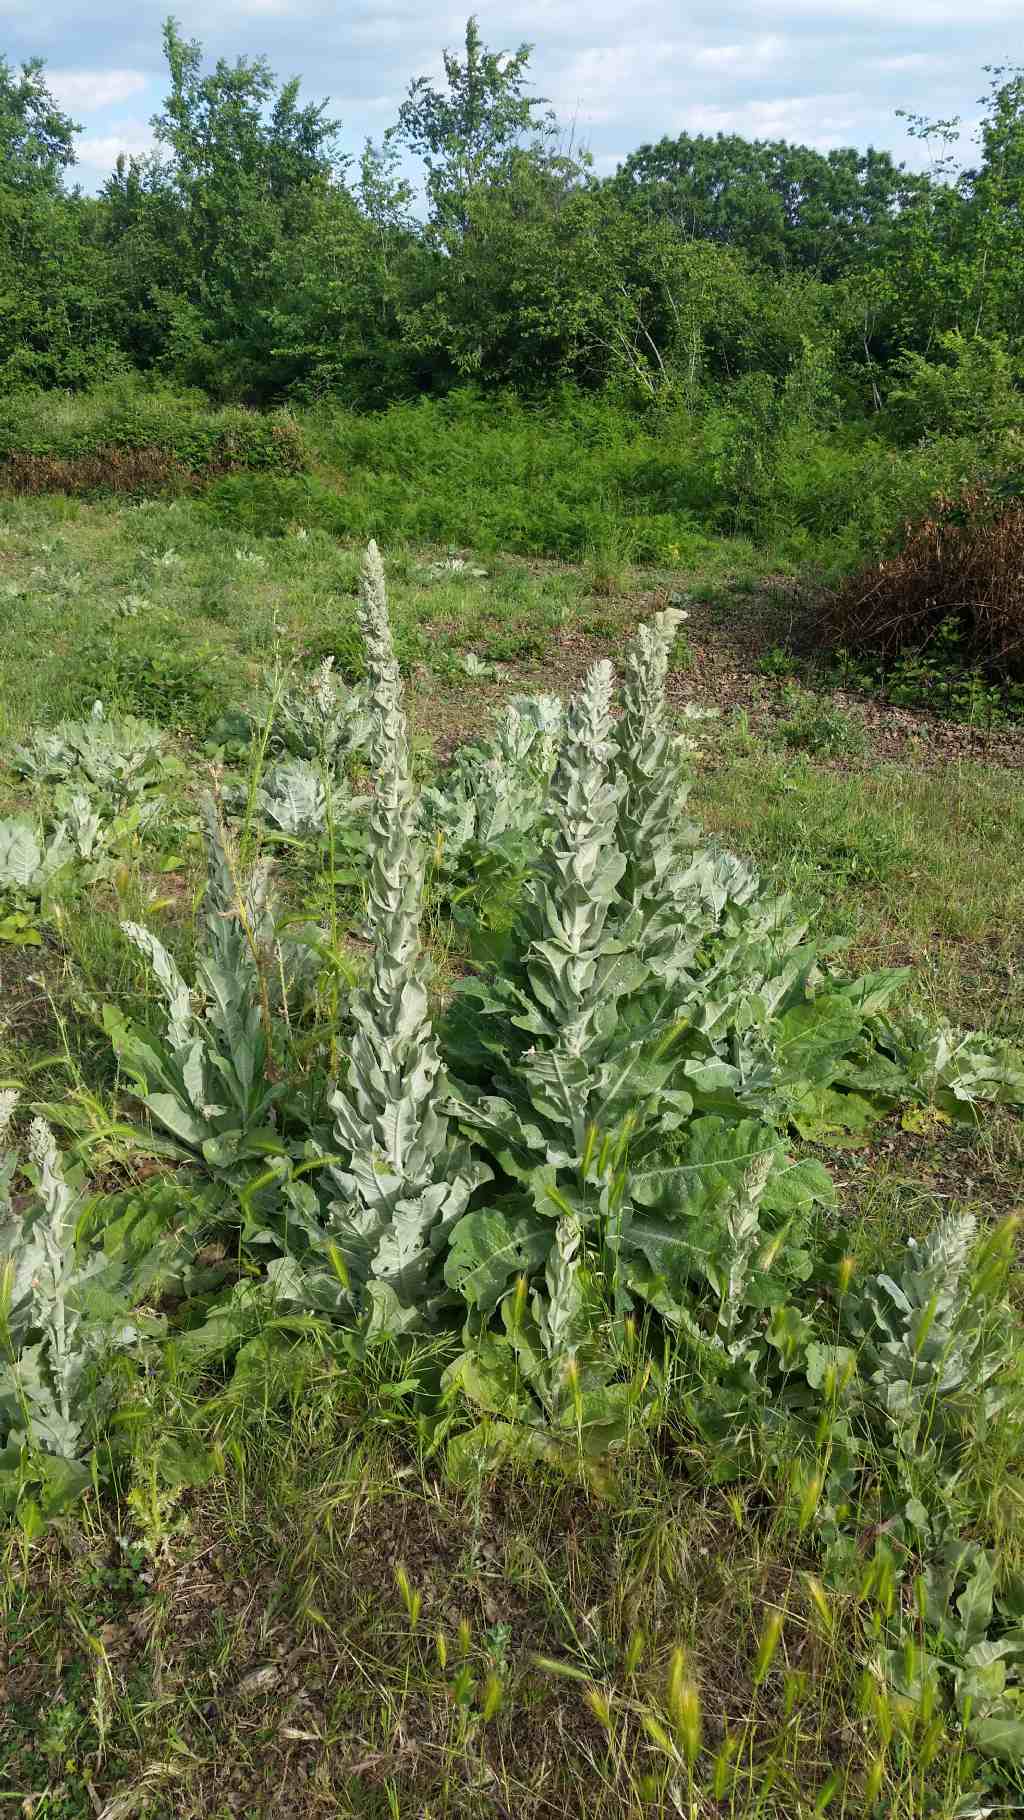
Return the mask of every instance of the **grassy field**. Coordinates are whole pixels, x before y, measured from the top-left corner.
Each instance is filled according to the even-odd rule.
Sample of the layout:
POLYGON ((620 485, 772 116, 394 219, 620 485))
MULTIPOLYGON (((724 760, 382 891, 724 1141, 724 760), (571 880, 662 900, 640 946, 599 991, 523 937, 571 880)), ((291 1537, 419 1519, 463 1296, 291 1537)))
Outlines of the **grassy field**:
MULTIPOLYGON (((671 1363, 660 1431, 636 1451, 568 1479, 540 1469, 457 1482, 445 1470, 444 1431, 424 1421, 417 1395, 437 1379, 438 1355, 426 1342, 359 1368, 314 1338, 297 1347, 275 1397, 256 1406, 237 1383, 212 1391, 174 1361, 135 1403, 134 1465, 117 1496, 90 1497, 42 1535, 14 1529, 4 1541, 0 1662, 0 1792, 5 1810, 47 1820, 303 1816, 678 1815, 809 1820, 816 1814, 919 1820, 1011 1811, 1024 1796, 1020 1764, 978 1756, 954 1718, 891 1692, 866 1666, 894 1600, 867 1520, 846 1579, 826 1585, 798 1492, 750 1457, 744 1470, 720 1471, 715 1445, 673 1411, 671 1363), (151 1461, 168 1434, 184 1462, 176 1490, 164 1490, 151 1461), (201 1443, 218 1470, 187 1470, 201 1443)), ((428 778, 518 690, 571 692, 595 658, 619 656, 638 621, 671 602, 690 614, 669 683, 671 704, 717 707, 695 762, 691 807, 698 819, 792 892, 856 966, 911 966, 910 999, 928 1013, 1024 1043, 1024 734, 881 705, 805 658, 807 606, 790 580, 766 581, 748 544, 710 543, 698 570, 634 569, 605 552, 578 566, 441 551, 386 549, 398 654, 407 673, 417 769, 428 778)), ((187 948, 202 874, 194 805, 208 775, 232 764, 236 711, 276 665, 333 658, 344 675, 360 674, 354 595, 361 552, 316 529, 242 538, 196 500, 120 505, 47 498, 0 503, 0 759, 33 728, 105 703, 166 727, 181 763, 159 828, 105 879, 40 925, 38 943, 0 945, 0 1083, 65 1114, 100 1172, 142 1180, 155 1166, 134 1154, 99 1007, 147 991, 116 918, 149 919, 187 948)), ((825 1157, 840 1189, 835 1248, 864 1264, 949 1211, 972 1210, 984 1227, 1021 1206, 1024 1138, 1016 1115, 995 1108, 983 1123, 952 1125, 939 1114, 892 1118, 825 1157)), ((994 1452, 959 1492, 965 1532, 998 1549, 1007 1574, 1024 1561, 1021 1463, 994 1452)), ((32 789, 0 770, 0 814, 32 806, 32 789)), ((439 931, 440 983, 461 967, 457 938, 439 931)), ((331 908, 345 926, 356 922, 358 877, 331 908)), ((302 876, 285 860, 285 890, 304 905, 302 876)))

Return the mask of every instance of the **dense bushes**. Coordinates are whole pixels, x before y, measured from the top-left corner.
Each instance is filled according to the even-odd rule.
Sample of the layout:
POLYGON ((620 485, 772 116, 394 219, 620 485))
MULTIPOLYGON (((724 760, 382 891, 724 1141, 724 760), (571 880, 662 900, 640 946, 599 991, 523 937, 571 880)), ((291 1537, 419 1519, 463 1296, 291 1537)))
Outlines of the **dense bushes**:
MULTIPOLYGON (((9 385, 82 385, 99 375, 135 370, 257 405, 331 397, 362 409, 466 385, 542 396, 567 381, 593 389, 624 383, 640 398, 681 397, 746 378, 783 385, 811 349, 852 416, 884 404, 892 367, 903 392, 900 433, 937 422, 908 357, 935 367, 947 359, 942 337, 977 341, 998 390, 1021 352, 1019 207, 1007 171, 1020 170, 1024 80, 994 69, 977 168, 949 181, 907 174, 886 155, 685 136, 641 149, 607 182, 562 148, 557 125, 525 91, 530 46, 508 61, 487 51, 470 20, 464 58, 446 52, 444 88, 419 80, 380 149, 368 144, 357 164, 340 153, 337 123, 256 57, 204 70, 202 50, 168 21, 163 37, 171 89, 154 123, 161 157, 119 162, 97 198, 66 191, 76 134, 35 67, 26 86, 0 65, 0 115, 7 124, 0 182, 0 377, 9 385), (413 184, 399 174, 400 146, 425 165, 426 220, 415 218, 413 184), (36 156, 41 126, 49 154, 36 156)), ((970 383, 938 399, 941 430, 984 428, 970 383)))
POLYGON ((605 184, 560 148, 555 124, 524 89, 529 46, 508 61, 487 52, 470 20, 464 56, 445 54, 445 89, 414 82, 393 134, 347 171, 332 121, 256 57, 204 72, 201 47, 164 28, 171 93, 155 122, 162 158, 120 163, 97 199, 69 195, 63 185, 75 135, 34 67, 26 87, 0 68, 0 99, 10 141, 0 183, 0 372, 15 392, 0 412, 0 485, 12 490, 155 492, 215 480, 209 511, 250 533, 307 523, 345 537, 383 536, 575 558, 598 548, 620 560, 686 564, 712 532, 738 535, 835 575, 877 557, 937 493, 955 494, 1012 461, 1023 419, 1018 301, 999 273, 1013 267, 1020 225, 999 172, 1018 168, 1024 123, 1024 85, 994 71, 979 168, 953 183, 908 176, 885 156, 686 137, 643 149, 605 184), (208 399, 312 409, 303 429, 322 468, 314 480, 294 419, 210 408, 208 399), (417 221, 398 163, 400 144, 426 164, 427 219, 417 221), (82 387, 75 400, 17 386, 82 387), (41 121, 51 153, 41 167, 34 155, 41 121), (165 385, 202 387, 177 399, 165 385))
POLYGON ((318 473, 307 477, 235 475, 213 483, 204 504, 217 520, 248 534, 279 534, 295 523, 361 539, 375 527, 389 540, 449 542, 466 547, 577 559, 591 551, 619 560, 681 566, 697 561, 715 534, 739 535, 773 550, 775 560, 811 561, 832 574, 868 560, 907 519, 923 513, 935 492, 954 486, 990 455, 964 439, 937 440, 901 452, 856 428, 845 430, 821 420, 815 406, 801 408, 791 389, 768 381, 765 396, 751 400, 748 386, 684 403, 637 406, 630 399, 563 388, 545 405, 530 405, 507 393, 494 400, 467 388, 442 400, 422 400, 365 416, 324 406, 301 420, 318 473))
POLYGON ((0 406, 0 487, 16 492, 152 491, 239 469, 295 474, 308 464, 299 426, 287 413, 264 415, 239 408, 212 409, 203 397, 148 390, 123 381, 85 393, 60 396, 32 391, 17 393, 0 406))
POLYGON ((12 491, 157 493, 202 485, 204 512, 242 536, 277 535, 299 526, 362 541, 375 528, 390 541, 439 543, 577 560, 593 552, 616 561, 685 566, 698 560, 715 534, 745 537, 781 562, 807 562, 834 577, 890 549, 902 526, 925 515, 934 496, 954 493, 983 472, 1013 459, 1013 429, 979 438, 937 436, 897 448, 864 425, 836 423, 825 372, 809 354, 781 382, 763 374, 690 398, 639 404, 622 391, 596 395, 565 385, 543 403, 469 388, 364 414, 325 404, 295 416, 212 407, 198 394, 151 393, 127 380, 73 395, 21 394, 0 405, 0 486, 12 491))

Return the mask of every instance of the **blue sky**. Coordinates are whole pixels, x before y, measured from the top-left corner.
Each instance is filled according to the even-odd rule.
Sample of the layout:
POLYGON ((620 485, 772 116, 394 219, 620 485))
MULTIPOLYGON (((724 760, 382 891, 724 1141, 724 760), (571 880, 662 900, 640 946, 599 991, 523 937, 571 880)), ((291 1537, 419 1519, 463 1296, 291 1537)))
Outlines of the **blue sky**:
MULTIPOLYGON (((961 115, 968 129, 977 120, 986 64, 1024 61, 1024 4, 1017 0, 803 0, 690 0, 685 9, 675 0, 525 1, 524 5, 479 5, 480 32, 492 48, 534 42, 534 85, 593 152, 598 170, 609 171, 636 145, 667 133, 737 131, 751 137, 784 137, 820 147, 873 143, 919 164, 922 156, 894 115, 897 106, 934 116, 961 115)), ((329 97, 347 148, 356 152, 368 133, 377 139, 392 120, 411 76, 440 73, 440 48, 461 42, 465 11, 424 8, 414 0, 203 0, 178 0, 177 13, 186 35, 199 38, 210 56, 265 53, 279 76, 300 75, 307 98, 329 97)), ((0 0, 0 51, 13 62, 35 54, 47 59, 51 87, 83 129, 77 178, 89 189, 101 183, 119 151, 142 152, 152 143, 149 121, 165 90, 160 37, 164 0, 0 0)))

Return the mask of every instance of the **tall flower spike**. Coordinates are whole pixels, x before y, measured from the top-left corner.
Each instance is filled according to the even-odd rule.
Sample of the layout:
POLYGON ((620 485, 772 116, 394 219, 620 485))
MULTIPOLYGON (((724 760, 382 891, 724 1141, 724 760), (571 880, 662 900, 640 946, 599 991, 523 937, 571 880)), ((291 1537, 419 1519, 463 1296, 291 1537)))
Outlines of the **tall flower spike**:
POLYGON ((360 574, 359 589, 359 621, 366 649, 367 666, 371 676, 383 666, 393 661, 395 656, 387 599, 386 585, 383 564, 377 544, 373 539, 368 544, 360 574))
POLYGON ((52 1131, 43 1118, 35 1118, 30 1128, 29 1152, 38 1172, 38 1195, 44 1211, 33 1230, 41 1251, 33 1279, 34 1321, 43 1334, 59 1412, 58 1430, 64 1445, 70 1449, 77 1437, 79 1425, 72 1419, 72 1400, 84 1359, 74 1344, 82 1316, 67 1304, 68 1293, 75 1285, 74 1236, 79 1200, 67 1183, 52 1131))
POLYGON ((552 784, 555 830, 551 844, 543 851, 533 889, 533 938, 526 960, 530 984, 548 1034, 554 1037, 557 1050, 568 1057, 581 1057, 590 1044, 601 1008, 605 926, 625 861, 616 846, 616 817, 621 787, 609 776, 614 747, 611 706, 614 672, 610 663, 602 660, 589 671, 583 691, 570 705, 562 748, 552 784))
POLYGON ((425 856, 417 834, 418 809, 411 780, 402 686, 391 637, 383 570, 375 543, 369 545, 360 584, 360 621, 366 643, 373 722, 371 746, 378 784, 369 820, 368 932, 374 948, 370 979, 353 997, 351 1012, 355 1026, 345 1081, 331 1097, 338 1142, 352 1157, 348 1168, 329 1172, 344 1198, 331 1204, 332 1225, 355 1282, 411 1308, 423 1300, 427 1278, 451 1225, 461 1214, 482 1171, 470 1169, 461 1151, 452 1151, 440 1106, 445 1087, 429 1006, 419 930, 425 856))
POLYGON ((0 1139, 4 1138, 18 1101, 18 1094, 16 1090, 5 1090, 0 1093, 0 1139))
POLYGON ((680 744, 671 731, 665 693, 668 665, 678 630, 686 615, 678 610, 668 608, 638 630, 627 657, 623 697, 623 714, 618 728, 619 768, 625 785, 619 813, 619 843, 627 861, 621 890, 626 900, 639 906, 658 897, 661 883, 674 864, 680 843, 679 812, 688 794, 680 776, 680 744))

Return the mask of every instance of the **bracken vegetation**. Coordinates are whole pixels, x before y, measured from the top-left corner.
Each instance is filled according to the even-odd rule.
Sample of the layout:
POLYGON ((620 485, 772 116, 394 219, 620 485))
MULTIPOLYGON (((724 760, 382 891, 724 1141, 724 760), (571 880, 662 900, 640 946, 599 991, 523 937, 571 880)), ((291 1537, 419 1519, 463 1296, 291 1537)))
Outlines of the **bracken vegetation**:
POLYGON ((1020 678, 1024 672, 1024 507, 1017 498, 970 491, 953 500, 937 500, 929 518, 909 529, 902 551, 849 580, 823 620, 823 632, 837 643, 890 661, 909 651, 923 654, 936 643, 956 642, 967 658, 993 673, 1020 678))

